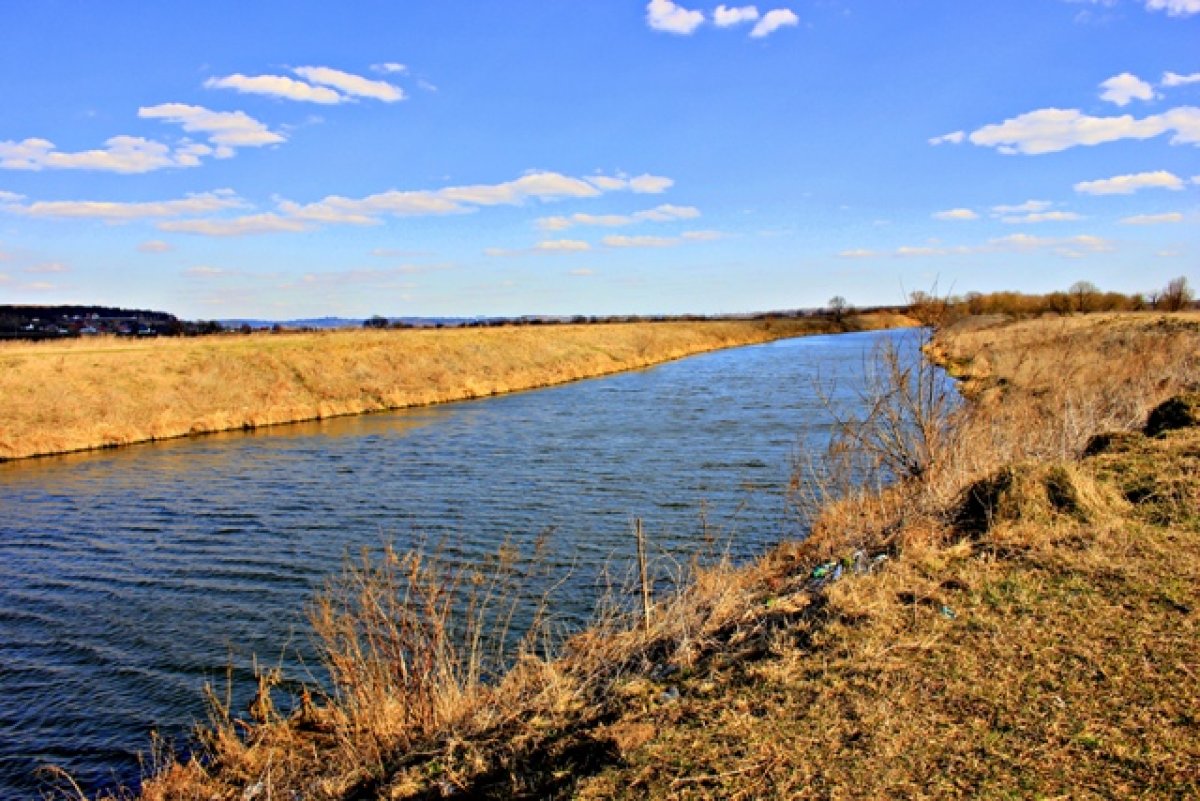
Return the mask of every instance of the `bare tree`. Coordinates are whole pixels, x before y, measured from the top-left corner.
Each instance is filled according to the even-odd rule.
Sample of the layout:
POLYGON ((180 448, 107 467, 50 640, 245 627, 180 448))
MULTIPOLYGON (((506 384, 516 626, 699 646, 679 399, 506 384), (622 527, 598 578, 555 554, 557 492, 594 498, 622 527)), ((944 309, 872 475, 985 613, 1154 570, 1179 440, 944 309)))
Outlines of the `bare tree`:
POLYGON ((1093 310, 1096 296, 1100 293, 1098 287, 1094 284, 1088 281, 1078 281, 1070 286, 1068 291, 1075 301, 1075 309, 1083 314, 1093 310))
POLYGON ((827 306, 836 321, 841 322, 844 317, 852 308, 848 302, 843 296, 835 295, 828 302, 827 306))
POLYGON ((1158 296, 1157 307, 1165 311, 1178 311, 1187 307, 1195 297, 1186 277, 1181 276, 1171 280, 1158 296))

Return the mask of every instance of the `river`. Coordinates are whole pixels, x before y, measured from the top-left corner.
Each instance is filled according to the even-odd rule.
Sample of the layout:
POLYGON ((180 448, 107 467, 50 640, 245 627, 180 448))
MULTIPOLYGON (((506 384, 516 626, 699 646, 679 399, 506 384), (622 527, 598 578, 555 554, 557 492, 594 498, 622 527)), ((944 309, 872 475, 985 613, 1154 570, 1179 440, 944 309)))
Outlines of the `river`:
POLYGON ((221 680, 232 662, 237 686, 248 687, 252 657, 292 667, 314 661, 305 607, 347 554, 383 543, 435 542, 454 558, 469 563, 495 551, 505 537, 523 546, 548 533, 547 561, 554 570, 570 576, 555 604, 563 620, 576 625, 590 615, 601 565, 628 565, 633 551, 632 518, 642 517, 654 554, 685 555, 713 536, 741 560, 802 532, 785 499, 793 458, 825 448, 831 424, 818 384, 847 397, 874 345, 886 337, 913 344, 911 331, 806 337, 706 354, 639 371, 478 401, 136 446, 124 449, 0 464, 0 799, 37 797, 36 767, 57 764, 90 790, 138 778, 137 754, 148 749, 151 730, 179 742, 204 714, 202 683, 221 680))

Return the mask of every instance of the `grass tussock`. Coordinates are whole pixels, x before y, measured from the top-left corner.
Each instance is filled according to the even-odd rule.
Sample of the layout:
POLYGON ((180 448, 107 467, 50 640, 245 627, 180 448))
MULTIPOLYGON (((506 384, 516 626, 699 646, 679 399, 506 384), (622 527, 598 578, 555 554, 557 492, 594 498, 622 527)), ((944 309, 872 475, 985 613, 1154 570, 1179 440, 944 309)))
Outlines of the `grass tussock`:
POLYGON ((512 667, 484 677, 470 634, 472 602, 446 603, 447 596, 486 580, 425 569, 416 555, 353 568, 349 594, 333 592, 318 609, 336 690, 286 716, 268 712, 234 722, 224 709, 206 735, 207 751, 188 763, 164 766, 141 789, 145 799, 558 798, 1187 798, 1200 788, 1200 429, 1189 415, 1200 387, 1200 319, 1143 315, 943 330, 926 349, 970 377, 971 402, 948 405, 931 372, 884 352, 863 414, 842 416, 827 470, 800 475, 793 488, 814 532, 804 543, 784 544, 754 565, 694 564, 678 592, 656 599, 648 622, 617 604, 591 628, 550 649, 542 636, 525 637, 512 667), (446 634, 457 625, 468 630, 452 647, 446 634))
MULTIPOLYGON (((755 321, 706 321, 470 329, 297 333, 154 340, 105 339, 0 344, 0 460, 99 448, 168 438, 462 400, 551 385, 646 366, 705 351, 833 330, 831 321, 819 319, 780 319, 755 321)), ((897 315, 866 315, 845 320, 837 329, 861 330, 913 323, 897 315)))

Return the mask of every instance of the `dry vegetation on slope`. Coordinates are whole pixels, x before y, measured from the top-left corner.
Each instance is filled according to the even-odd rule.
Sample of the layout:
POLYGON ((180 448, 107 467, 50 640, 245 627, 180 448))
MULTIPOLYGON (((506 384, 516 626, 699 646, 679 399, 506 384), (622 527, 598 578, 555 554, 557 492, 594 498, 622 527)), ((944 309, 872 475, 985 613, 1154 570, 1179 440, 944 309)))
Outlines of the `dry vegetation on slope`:
MULTIPOLYGON (((830 321, 816 319, 758 321, 677 322, 470 329, 335 332, 140 340, 106 338, 36 343, 0 343, 0 460, 128 444, 137 442, 467 399, 538 387, 645 366, 710 350, 832 330, 830 321)), ((898 315, 868 315, 846 321, 850 328, 913 324, 898 315)))
POLYGON ((320 610, 339 684, 335 695, 284 719, 260 702, 254 720, 235 721, 222 709, 206 734, 208 758, 165 767, 142 790, 145 799, 364 798, 552 798, 1195 797, 1200 791, 1200 631, 1200 317, 1129 316, 980 326, 970 322, 941 333, 933 348, 971 382, 974 402, 951 411, 927 369, 884 358, 873 417, 845 422, 840 443, 859 444, 845 470, 905 465, 899 481, 883 491, 849 491, 836 473, 798 478, 797 488, 819 481, 823 500, 810 540, 784 546, 744 570, 718 564, 697 570, 691 587, 658 602, 647 627, 635 615, 613 616, 568 642, 555 660, 532 648, 500 682, 484 685, 471 679, 471 654, 448 646, 445 592, 458 584, 453 577, 410 555, 354 571, 320 610), (415 717, 376 714, 390 708, 422 711, 415 717), (403 589, 400 607, 380 603, 403 589))

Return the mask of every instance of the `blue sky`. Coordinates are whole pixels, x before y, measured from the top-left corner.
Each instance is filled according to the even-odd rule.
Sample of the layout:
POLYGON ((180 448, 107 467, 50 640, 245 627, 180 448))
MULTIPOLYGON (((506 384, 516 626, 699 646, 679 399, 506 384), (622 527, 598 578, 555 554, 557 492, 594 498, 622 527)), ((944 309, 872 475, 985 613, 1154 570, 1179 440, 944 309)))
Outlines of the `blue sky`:
POLYGON ((0 66, 0 302, 89 302, 164 309, 189 318, 421 315, 732 312, 818 306, 837 293, 858 305, 897 303, 913 289, 1049 291, 1083 279, 1119 291, 1151 291, 1179 274, 1200 280, 1200 0, 1016 0, 1012 2, 800 0, 755 5, 591 0, 304 3, 29 2, 6 3, 0 66))

